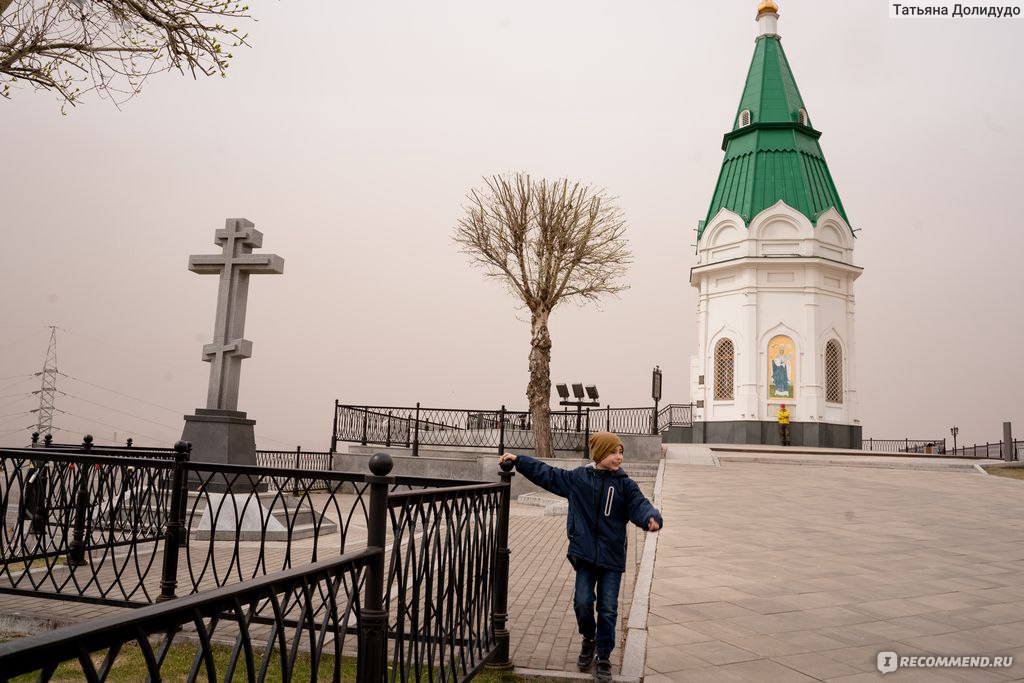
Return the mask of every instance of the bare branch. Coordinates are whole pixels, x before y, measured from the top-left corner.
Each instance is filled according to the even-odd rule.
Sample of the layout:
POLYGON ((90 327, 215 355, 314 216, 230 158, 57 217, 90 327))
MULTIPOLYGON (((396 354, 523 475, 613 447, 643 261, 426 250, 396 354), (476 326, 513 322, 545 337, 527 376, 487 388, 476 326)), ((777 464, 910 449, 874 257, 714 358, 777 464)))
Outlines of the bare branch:
POLYGON ((0 0, 0 95, 11 97, 11 85, 28 84, 38 89, 55 91, 66 104, 76 105, 83 93, 94 90, 118 102, 137 94, 149 74, 174 68, 194 75, 225 75, 231 58, 230 48, 246 45, 246 36, 227 24, 249 18, 248 7, 239 0, 0 0))

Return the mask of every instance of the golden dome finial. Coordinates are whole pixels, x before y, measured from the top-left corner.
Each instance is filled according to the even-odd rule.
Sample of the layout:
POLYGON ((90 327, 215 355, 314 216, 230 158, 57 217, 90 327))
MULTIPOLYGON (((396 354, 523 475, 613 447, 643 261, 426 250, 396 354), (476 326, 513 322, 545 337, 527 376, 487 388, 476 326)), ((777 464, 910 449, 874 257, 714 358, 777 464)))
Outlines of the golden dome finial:
POLYGON ((758 16, 765 13, 778 13, 778 7, 773 0, 762 0, 758 8, 758 16))

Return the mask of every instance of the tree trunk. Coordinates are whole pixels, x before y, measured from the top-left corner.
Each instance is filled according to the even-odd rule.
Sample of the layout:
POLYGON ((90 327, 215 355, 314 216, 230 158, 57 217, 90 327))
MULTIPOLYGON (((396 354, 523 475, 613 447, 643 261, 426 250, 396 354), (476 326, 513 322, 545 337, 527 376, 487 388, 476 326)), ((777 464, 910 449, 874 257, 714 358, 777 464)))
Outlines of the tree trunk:
POLYGON ((541 309, 533 312, 531 318, 531 350, 529 356, 529 381, 527 393, 532 419, 536 456, 542 458, 554 457, 551 434, 549 409, 551 385, 550 376, 550 363, 551 341, 548 326, 550 311, 541 309))

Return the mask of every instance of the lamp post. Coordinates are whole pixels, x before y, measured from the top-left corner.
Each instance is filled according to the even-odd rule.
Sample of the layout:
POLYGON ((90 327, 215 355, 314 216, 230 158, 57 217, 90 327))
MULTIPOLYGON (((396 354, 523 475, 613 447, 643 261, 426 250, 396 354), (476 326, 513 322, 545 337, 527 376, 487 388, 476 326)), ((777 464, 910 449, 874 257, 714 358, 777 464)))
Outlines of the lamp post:
POLYGON ((659 366, 655 366, 652 372, 652 397, 654 401, 654 405, 652 417, 652 435, 658 435, 658 404, 662 395, 662 372, 659 366))
POLYGON ((958 426, 954 426, 950 428, 950 432, 952 436, 954 444, 954 448, 953 450, 955 455, 957 448, 957 437, 959 430, 958 426))
POLYGON ((595 385, 586 385, 586 387, 581 383, 574 383, 572 386, 573 399, 569 400, 569 389, 567 384, 557 384, 556 389, 560 398, 559 406, 575 406, 577 409, 576 432, 581 431, 581 427, 582 407, 598 407, 600 404, 598 400, 600 396, 595 385), (587 398, 591 400, 584 400, 587 398))

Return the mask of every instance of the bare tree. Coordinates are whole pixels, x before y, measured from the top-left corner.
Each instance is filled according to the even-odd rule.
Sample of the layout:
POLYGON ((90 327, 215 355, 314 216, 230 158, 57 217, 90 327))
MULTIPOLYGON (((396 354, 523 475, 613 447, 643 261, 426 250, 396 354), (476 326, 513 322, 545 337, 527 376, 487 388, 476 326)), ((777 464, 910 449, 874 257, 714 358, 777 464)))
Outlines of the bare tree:
POLYGON ((502 280, 531 314, 531 343, 527 392, 537 453, 541 457, 553 456, 549 416, 551 339, 548 326, 550 314, 558 304, 569 301, 586 302, 627 289, 619 282, 631 261, 631 254, 624 236, 625 222, 622 212, 604 192, 567 179, 535 181, 527 174, 485 177, 485 186, 471 191, 466 213, 455 229, 454 240, 476 265, 484 268, 487 275, 502 280))
POLYGON ((221 22, 248 18, 248 6, 234 0, 0 0, 0 96, 11 98, 11 85, 22 83, 57 93, 64 103, 74 105, 86 91, 96 90, 118 102, 137 94, 148 74, 174 68, 193 75, 225 75, 231 56, 230 49, 246 43, 246 36, 221 22))

